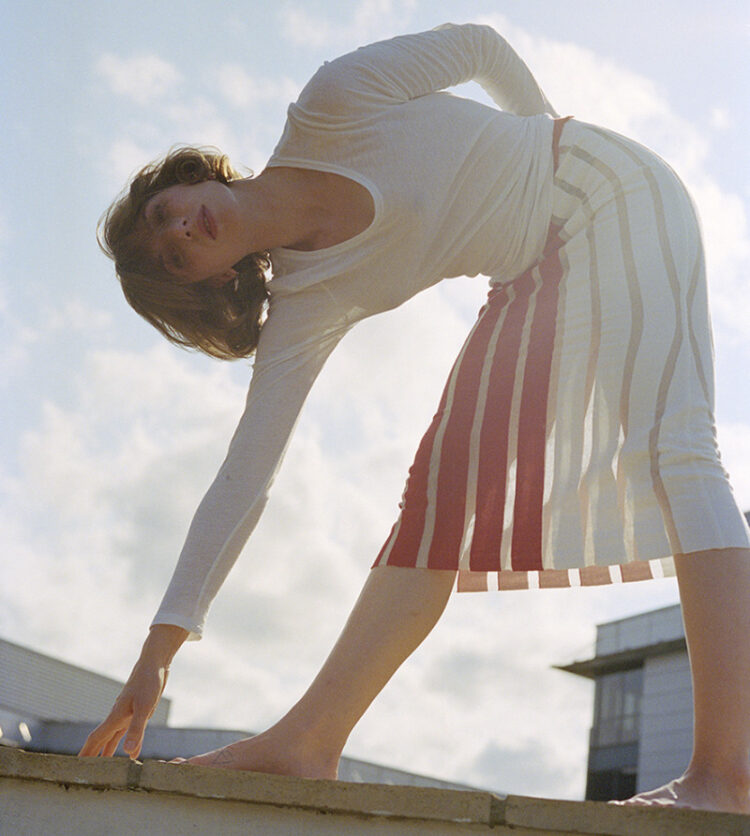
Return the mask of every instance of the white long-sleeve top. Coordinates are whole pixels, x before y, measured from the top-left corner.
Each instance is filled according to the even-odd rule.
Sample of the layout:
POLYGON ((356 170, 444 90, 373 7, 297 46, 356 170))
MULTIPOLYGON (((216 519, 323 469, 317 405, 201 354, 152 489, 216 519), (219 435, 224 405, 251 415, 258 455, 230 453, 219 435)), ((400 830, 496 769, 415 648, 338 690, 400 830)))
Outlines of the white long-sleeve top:
POLYGON ((553 112, 527 67, 502 37, 489 27, 467 24, 401 37, 367 46, 322 66, 289 109, 285 129, 268 165, 315 169, 347 176, 369 190, 374 203, 374 219, 368 228, 351 239, 325 249, 305 252, 279 248, 272 252, 269 313, 262 329, 245 409, 218 474, 198 508, 171 581, 153 623, 177 624, 199 638, 210 604, 262 513, 270 488, 311 385, 337 342, 358 320, 395 307, 446 277, 483 274, 498 282, 517 276, 541 256, 551 216, 553 112), (481 84, 504 111, 439 91, 473 79, 481 84))

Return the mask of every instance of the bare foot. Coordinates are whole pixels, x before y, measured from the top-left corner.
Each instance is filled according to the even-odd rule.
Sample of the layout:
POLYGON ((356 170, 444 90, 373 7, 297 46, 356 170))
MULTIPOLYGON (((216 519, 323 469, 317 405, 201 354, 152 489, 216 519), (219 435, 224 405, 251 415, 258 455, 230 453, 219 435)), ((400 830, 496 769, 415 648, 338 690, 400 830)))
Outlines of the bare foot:
POLYGON ((169 763, 190 764, 236 770, 242 770, 300 777, 337 779, 338 756, 327 756, 315 751, 306 752, 292 742, 280 740, 281 736, 271 729, 254 737, 243 739, 216 750, 187 759, 181 758, 174 759, 169 763))
POLYGON ((746 782, 736 785, 711 775, 687 772, 686 774, 657 789, 641 793, 627 800, 610 802, 617 805, 640 806, 666 806, 715 811, 750 814, 750 788, 746 782))

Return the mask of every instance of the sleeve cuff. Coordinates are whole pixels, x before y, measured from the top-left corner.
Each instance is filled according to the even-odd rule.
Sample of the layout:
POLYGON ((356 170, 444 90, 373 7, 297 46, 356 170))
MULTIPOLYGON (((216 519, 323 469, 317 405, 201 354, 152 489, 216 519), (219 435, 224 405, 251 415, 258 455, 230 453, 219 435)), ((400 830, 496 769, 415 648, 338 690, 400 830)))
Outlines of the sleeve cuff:
POLYGON ((187 641, 196 641, 202 639, 203 629, 203 623, 198 623, 178 614, 170 613, 163 613, 159 612, 154 618, 150 626, 152 627, 158 624, 166 624, 178 626, 188 631, 187 641))

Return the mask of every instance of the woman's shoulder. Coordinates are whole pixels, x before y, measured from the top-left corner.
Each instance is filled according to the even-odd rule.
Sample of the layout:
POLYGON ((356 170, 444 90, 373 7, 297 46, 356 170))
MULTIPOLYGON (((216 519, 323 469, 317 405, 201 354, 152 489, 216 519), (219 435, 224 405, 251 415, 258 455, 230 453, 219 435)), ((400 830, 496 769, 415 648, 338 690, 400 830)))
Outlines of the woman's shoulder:
POLYGON ((373 84, 372 69, 367 62, 362 60, 362 50, 358 50, 330 61, 325 62, 310 79, 301 92, 297 100, 290 109, 292 113, 301 112, 309 116, 317 116, 338 118, 355 116, 371 108, 374 102, 367 89, 373 84))

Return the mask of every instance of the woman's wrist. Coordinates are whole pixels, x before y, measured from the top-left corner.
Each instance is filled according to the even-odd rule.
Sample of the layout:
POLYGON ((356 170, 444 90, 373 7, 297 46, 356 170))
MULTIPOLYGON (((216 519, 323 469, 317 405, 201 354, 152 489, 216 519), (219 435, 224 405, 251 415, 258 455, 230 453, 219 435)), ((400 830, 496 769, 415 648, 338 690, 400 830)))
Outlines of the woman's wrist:
POLYGON ((157 624, 152 626, 143 646, 139 661, 154 664, 168 668, 174 656, 189 635, 188 631, 176 625, 164 624, 157 624))

